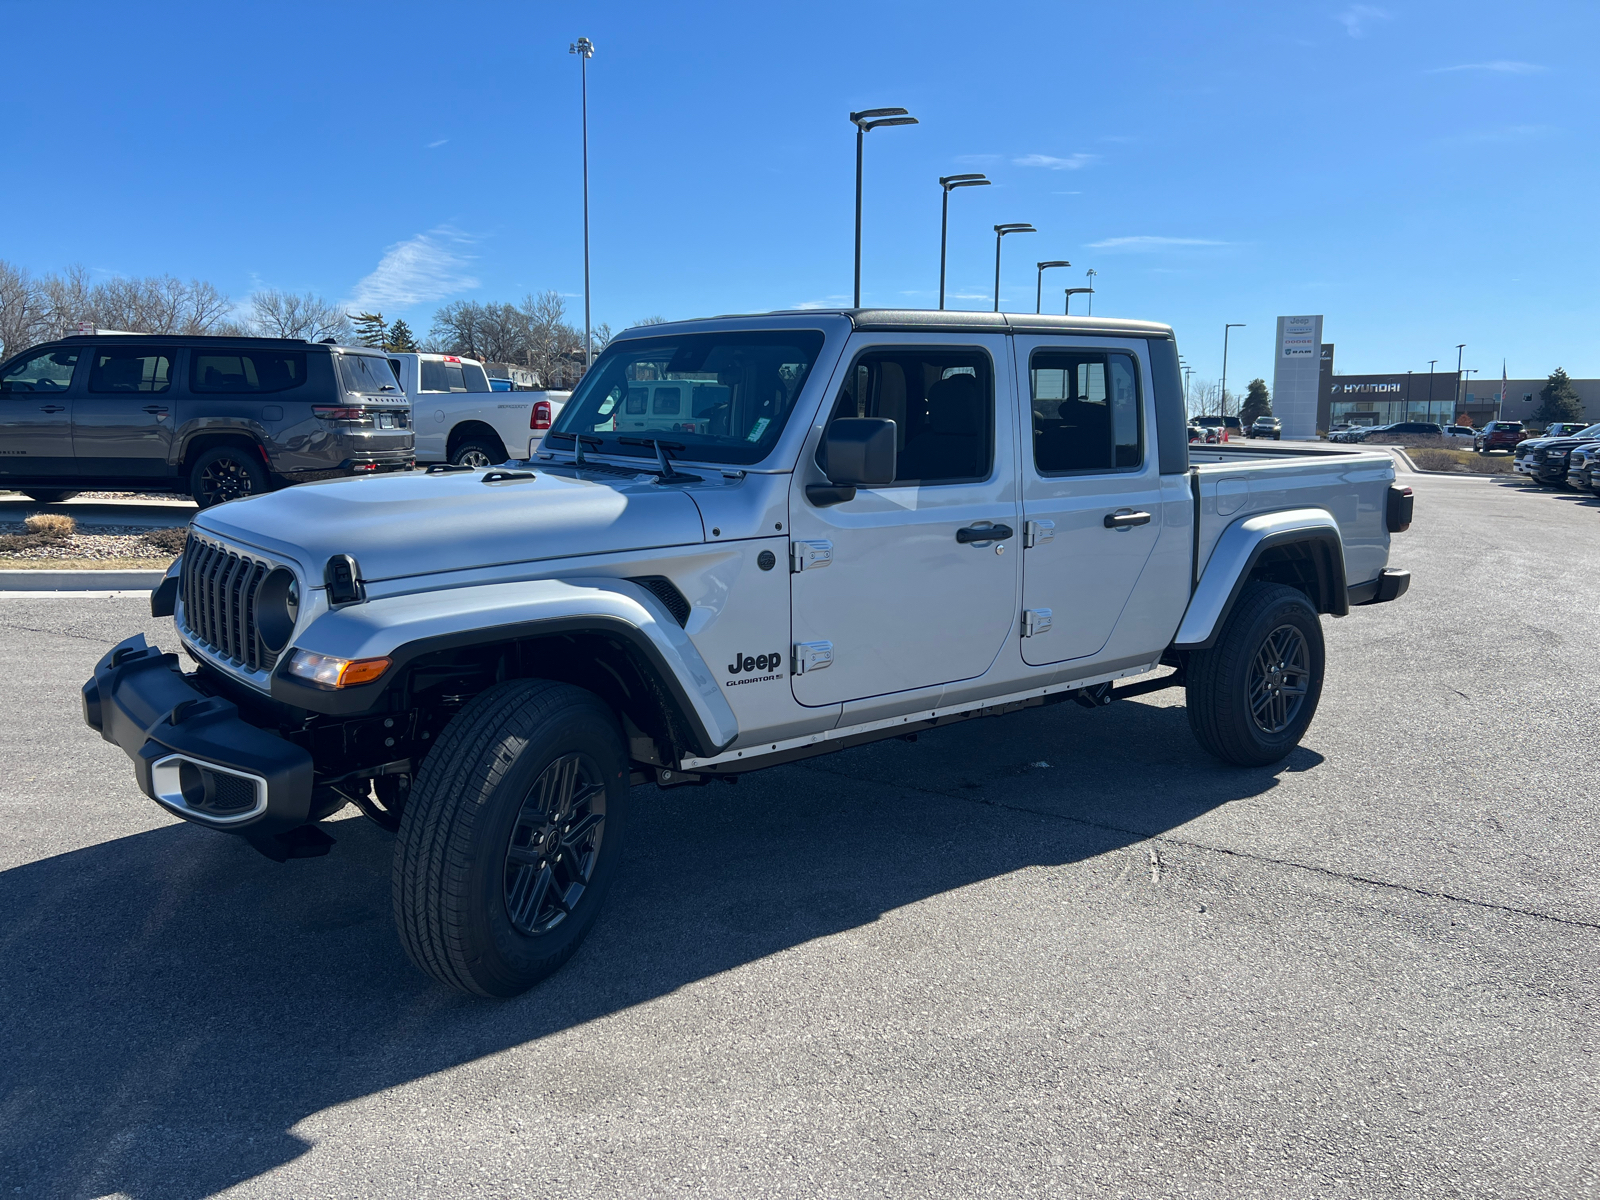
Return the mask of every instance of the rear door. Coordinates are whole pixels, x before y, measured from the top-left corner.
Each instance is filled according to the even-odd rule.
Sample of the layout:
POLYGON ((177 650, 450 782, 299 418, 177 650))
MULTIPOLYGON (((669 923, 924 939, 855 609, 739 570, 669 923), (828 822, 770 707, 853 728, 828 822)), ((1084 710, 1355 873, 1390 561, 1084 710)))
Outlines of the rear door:
POLYGON ((983 540, 961 530, 1017 524, 1013 384, 1004 335, 858 334, 851 342, 846 367, 834 381, 832 418, 889 417, 897 423, 899 470, 894 485, 860 491, 847 503, 818 508, 805 497, 806 470, 797 471, 789 505, 795 560, 806 564, 792 579, 792 621, 798 658, 829 665, 791 676, 793 695, 803 705, 821 706, 973 678, 988 671, 1016 624, 1018 538, 983 540))
POLYGON ((1014 338, 1023 428, 1022 496, 1024 531, 1023 609, 1029 612, 1021 645, 1024 662, 1036 665, 1093 657, 1105 646, 1155 546, 1161 527, 1160 470, 1149 433, 1155 417, 1145 340, 1020 336, 1014 338))
POLYGON ((71 420, 71 395, 75 369, 81 374, 87 347, 71 346, 42 350, 14 361, 0 375, 0 477, 69 477, 77 472, 72 453, 71 420))
POLYGON ((98 345, 91 350, 87 384, 73 400, 72 439, 79 475, 155 478, 169 474, 179 350, 168 345, 98 345))

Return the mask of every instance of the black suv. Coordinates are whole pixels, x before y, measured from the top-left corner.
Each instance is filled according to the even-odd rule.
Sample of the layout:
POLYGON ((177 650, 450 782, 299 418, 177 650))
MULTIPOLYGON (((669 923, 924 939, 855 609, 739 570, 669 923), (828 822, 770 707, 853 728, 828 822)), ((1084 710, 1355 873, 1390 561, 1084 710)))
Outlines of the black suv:
POLYGON ((34 347, 0 365, 0 486, 49 503, 90 488, 186 491, 203 507, 286 484, 339 475, 405 469, 414 465, 411 408, 386 358, 376 351, 289 339, 128 335, 72 336, 34 347))

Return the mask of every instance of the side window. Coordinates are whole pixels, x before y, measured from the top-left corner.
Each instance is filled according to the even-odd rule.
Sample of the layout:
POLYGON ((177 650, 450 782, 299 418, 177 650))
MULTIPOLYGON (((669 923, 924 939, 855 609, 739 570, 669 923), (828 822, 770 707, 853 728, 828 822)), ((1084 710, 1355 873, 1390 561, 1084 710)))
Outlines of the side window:
POLYGON ((468 389, 461 365, 452 363, 423 361, 420 365, 421 369, 421 381, 420 390, 426 392, 464 392, 468 389))
POLYGON ((175 352, 169 349, 141 347, 112 347, 99 349, 94 352, 88 388, 91 393, 130 394, 165 393, 171 386, 171 370, 175 352))
POLYGON ((990 476, 993 457, 994 405, 993 373, 988 355, 979 349, 901 348, 865 352, 856 362, 835 404, 834 418, 870 417, 894 419, 897 427, 897 484, 945 484, 982 481, 990 476))
POLYGON ((212 353, 192 352, 190 386, 196 393, 227 393, 250 394, 284 391, 300 386, 306 379, 305 354, 294 352, 251 350, 231 353, 212 353))
POLYGON ((652 408, 653 414, 676 415, 680 413, 681 405, 681 389, 677 387, 656 387, 654 394, 652 408))
POLYGON ((460 365, 466 391, 472 392, 487 392, 492 390, 489 381, 483 368, 477 364, 468 363, 460 365))
POLYGON ((642 415, 646 413, 648 400, 648 389, 644 387, 628 387, 625 411, 626 415, 642 415))
POLYGON ((70 387, 73 371, 80 355, 79 349, 57 349, 30 356, 8 366, 0 376, 0 393, 63 393, 70 387))
POLYGON ((1126 353, 1084 350, 1040 350, 1033 353, 1030 368, 1035 469, 1041 474, 1134 469, 1143 463, 1142 420, 1137 361, 1126 353))

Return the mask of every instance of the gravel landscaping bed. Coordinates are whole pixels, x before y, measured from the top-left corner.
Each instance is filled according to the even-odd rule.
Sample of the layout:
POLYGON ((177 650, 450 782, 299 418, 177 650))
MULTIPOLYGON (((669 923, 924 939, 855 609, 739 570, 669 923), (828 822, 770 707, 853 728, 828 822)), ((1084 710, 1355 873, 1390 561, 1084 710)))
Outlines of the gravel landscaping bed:
POLYGON ((186 532, 184 528, 150 528, 122 525, 96 525, 90 531, 42 532, 23 523, 0 522, 0 569, 58 569, 70 566, 94 569, 114 567, 123 568, 165 567, 181 551, 186 532))

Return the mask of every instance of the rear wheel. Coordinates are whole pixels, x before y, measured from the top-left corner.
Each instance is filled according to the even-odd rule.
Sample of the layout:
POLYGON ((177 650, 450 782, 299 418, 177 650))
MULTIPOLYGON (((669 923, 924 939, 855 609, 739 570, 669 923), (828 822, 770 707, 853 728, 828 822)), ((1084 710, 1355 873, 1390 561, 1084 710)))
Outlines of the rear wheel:
POLYGON ((615 715, 596 695, 570 685, 537 679, 501 683, 478 696, 452 721, 429 754, 403 807, 394 865, 392 898, 401 939, 414 964, 439 981, 461 991, 489 996, 516 996, 554 972, 573 954, 593 924, 619 865, 629 791, 628 761, 615 715))
POLYGON ((475 438, 463 442, 451 455, 450 460, 452 464, 479 468, 485 468, 506 461, 506 456, 499 446, 490 444, 486 439, 475 438))
POLYGON ((203 509, 228 501, 262 493, 267 490, 268 476, 256 450, 239 445, 223 445, 206 450, 196 460, 190 472, 190 492, 197 505, 203 509))
POLYGON ((1187 705, 1191 728, 1203 748, 1218 757, 1241 766, 1264 766, 1283 760, 1300 742, 1315 713, 1320 698, 1325 658, 1322 631, 1317 613, 1303 592, 1286 586, 1256 581, 1246 585, 1213 648, 1191 652, 1187 668, 1187 705))
POLYGON ((47 504, 59 503, 77 496, 79 492, 70 490, 50 489, 25 489, 23 493, 37 502, 47 504))

